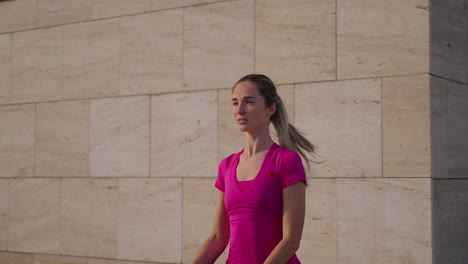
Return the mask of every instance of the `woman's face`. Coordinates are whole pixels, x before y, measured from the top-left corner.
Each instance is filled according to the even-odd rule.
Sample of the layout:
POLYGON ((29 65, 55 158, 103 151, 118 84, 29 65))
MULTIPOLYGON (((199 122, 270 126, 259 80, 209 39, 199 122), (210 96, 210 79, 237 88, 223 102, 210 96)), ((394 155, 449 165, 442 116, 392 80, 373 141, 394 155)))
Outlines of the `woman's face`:
POLYGON ((232 105, 233 103, 232 112, 233 116, 240 130, 244 132, 254 132, 263 129, 268 129, 268 122, 270 117, 274 112, 274 107, 266 107, 263 96, 261 96, 255 83, 249 81, 245 81, 237 84, 235 87, 232 94, 232 105))

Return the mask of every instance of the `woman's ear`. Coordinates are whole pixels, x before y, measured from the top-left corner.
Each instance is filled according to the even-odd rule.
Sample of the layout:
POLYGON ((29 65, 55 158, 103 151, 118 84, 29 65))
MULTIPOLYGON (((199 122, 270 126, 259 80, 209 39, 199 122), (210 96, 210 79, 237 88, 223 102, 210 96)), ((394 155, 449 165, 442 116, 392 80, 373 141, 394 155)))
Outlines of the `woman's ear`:
POLYGON ((270 117, 276 112, 276 105, 275 103, 271 103, 273 104, 269 107, 269 111, 268 113, 270 117))

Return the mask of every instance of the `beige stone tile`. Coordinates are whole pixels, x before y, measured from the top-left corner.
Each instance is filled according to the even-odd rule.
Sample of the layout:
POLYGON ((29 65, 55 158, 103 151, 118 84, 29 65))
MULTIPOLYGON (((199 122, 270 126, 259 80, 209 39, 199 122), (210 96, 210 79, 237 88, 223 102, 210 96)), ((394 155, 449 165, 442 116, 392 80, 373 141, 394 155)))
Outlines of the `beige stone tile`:
POLYGON ((382 79, 382 141, 383 163, 383 177, 430 177, 431 164, 430 135, 430 96, 429 75, 418 75, 416 76, 390 77, 382 79))
POLYGON ((381 132, 380 79, 362 79, 361 80, 300 84, 295 86, 295 123, 297 128, 304 132, 306 137, 317 147, 316 156, 313 160, 324 163, 314 165, 312 176, 329 177, 381 177, 381 132))
POLYGON ((431 172, 431 178, 448 178, 448 149, 447 126, 448 113, 447 112, 448 107, 447 104, 447 80, 433 76, 430 76, 430 126, 431 172))
POLYGON ((254 1, 250 0, 241 0, 239 1, 230 1, 207 5, 203 5, 188 7, 184 10, 184 85, 186 90, 194 90, 214 88, 224 88, 231 87, 235 82, 239 78, 246 74, 253 72, 254 65, 254 1))
POLYGON ((187 177, 198 177, 215 176, 217 172, 216 152, 217 148, 217 104, 216 91, 197 91, 199 92, 181 93, 176 93, 156 96, 152 96, 151 103, 151 176, 187 177))
POLYGON ((118 252, 118 258, 123 259, 145 261, 157 261, 171 263, 179 263, 181 259, 182 233, 181 227, 182 217, 181 213, 182 209, 182 182, 180 178, 176 179, 158 179, 141 178, 137 179, 119 179, 119 205, 118 252))
POLYGON ((400 0, 394 1, 376 0, 355 0, 349 1, 337 0, 337 73, 338 79, 396 75, 415 73, 427 73, 429 69, 429 47, 428 0, 400 0))
POLYGON ((8 104, 10 100, 10 76, 11 54, 11 34, 2 34, 0 37, 0 105, 4 104, 8 104))
POLYGON ((183 33, 183 13, 182 9, 176 9, 133 16, 123 17, 121 20, 121 45, 120 68, 120 94, 130 94, 153 93, 180 91, 182 90, 183 75, 182 55, 183 33))
POLYGON ((141 13, 151 10, 151 0, 132 0, 131 4, 126 0, 93 0, 92 14, 92 18, 95 19, 118 16, 141 13))
POLYGON ((256 0, 255 61, 255 72, 268 74, 275 82, 284 83, 302 82, 335 79, 336 74, 335 55, 335 1, 330 0, 320 1, 297 0, 291 1, 273 0, 256 0))
POLYGON ((139 96, 137 97, 128 97, 97 99, 91 101, 90 110, 90 155, 89 159, 90 169, 90 176, 96 176, 100 177, 111 176, 123 177, 124 176, 148 176, 149 170, 149 139, 150 101, 148 96, 139 96))
POLYGON ((33 264, 33 254, 22 253, 6 252, 0 252, 0 263, 11 264, 33 264))
POLYGON ((468 20, 466 1, 455 1, 431 1, 430 12, 430 25, 429 25, 431 37, 430 38, 430 72, 432 74, 463 83, 468 83, 468 20))
POLYGON ((45 179, 18 178, 14 179, 10 179, 8 200, 9 204, 8 221, 8 250, 11 251, 58 254, 60 253, 60 230, 59 226, 60 210, 60 179, 45 179))
POLYGON ((13 1, 3 1, 0 5, 0 32, 10 32, 33 28, 36 26, 37 20, 37 7, 36 0, 17 0, 13 1))
POLYGON ((54 176, 58 177, 77 176, 89 176, 88 168, 89 138, 89 116, 90 104, 88 100, 82 100, 78 101, 66 101, 54 103, 45 103, 37 104, 36 113, 36 147, 35 162, 36 176, 54 176))
POLYGON ((63 99, 82 98, 112 96, 118 95, 119 87, 119 19, 111 19, 68 25, 64 26, 63 82, 63 99))
POLYGON ((31 104, 21 104, 23 105, 0 106, 0 124, 9 124, 0 126, 0 168, 2 168, 0 172, 0 177, 10 177, 33 176, 34 168, 34 133, 35 111, 35 106, 31 104))
POLYGON ((468 206, 468 179, 452 179, 432 180, 433 192, 433 210, 432 214, 433 224, 433 251, 434 259, 433 263, 443 263, 464 264, 467 258, 468 232, 466 225, 468 221, 468 212, 466 209, 468 206))
POLYGON ((337 201, 338 255, 338 263, 373 263, 377 264, 396 263, 411 263, 420 264, 431 263, 431 194, 430 179, 393 178, 395 179, 339 179, 337 189, 338 197, 337 201))
POLYGON ((300 260, 304 263, 312 260, 318 263, 324 263, 337 264, 337 233, 336 221, 337 195, 336 179, 317 179, 313 178, 308 180, 309 186, 306 195, 306 215, 300 248, 297 253, 300 260))
POLYGON ((12 34, 12 54, 11 77, 11 102, 30 102, 50 100, 59 100, 61 96, 62 33, 61 27, 52 27, 54 28, 41 29, 16 33, 12 34))
POLYGON ((451 178, 468 178, 468 165, 467 161, 468 153, 468 142, 467 138, 468 132, 468 85, 447 81, 448 113, 447 125, 448 147, 448 176, 451 178))
POLYGON ((92 10, 92 4, 93 0, 37 0, 38 10, 38 25, 41 27, 55 25, 67 24, 75 22, 86 21, 90 19, 92 10))
POLYGON ((180 7, 184 6, 184 0, 152 0, 152 10, 160 10, 172 8, 180 7))
MULTIPOLYGON (((8 192, 9 188, 8 183, 8 179, 0 179, 0 250, 3 251, 7 251, 8 229, 8 192)), ((0 263, 4 263, 2 262, 0 261, 0 263)))
POLYGON ((61 216, 60 220, 61 240, 61 254, 66 255, 109 258, 117 258, 117 252, 118 209, 118 179, 69 179, 63 178, 61 184, 61 216))
POLYGON ((83 257, 63 256, 52 255, 38 254, 34 254, 33 260, 33 264, 88 264, 88 262, 87 258, 83 257))
MULTIPOLYGON (((215 178, 193 179, 185 178, 183 182, 183 254, 182 263, 191 263, 196 254, 201 246, 207 238, 211 231, 213 225, 218 197, 218 191, 214 186, 215 178)), ((229 244, 223 253, 218 259, 216 263, 226 263, 227 255, 229 248, 229 244)))

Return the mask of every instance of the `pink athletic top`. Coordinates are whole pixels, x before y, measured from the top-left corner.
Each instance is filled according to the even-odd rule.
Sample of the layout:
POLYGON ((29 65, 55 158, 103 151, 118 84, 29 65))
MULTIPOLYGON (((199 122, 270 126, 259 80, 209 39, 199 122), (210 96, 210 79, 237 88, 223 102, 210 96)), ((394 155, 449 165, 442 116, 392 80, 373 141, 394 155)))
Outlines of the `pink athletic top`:
MULTIPOLYGON (((215 182, 214 186, 225 193, 224 204, 229 217, 230 227, 230 243, 227 264, 262 264, 282 238, 282 222, 283 204, 282 189, 298 181, 303 181, 307 185, 305 173, 300 156, 296 153, 286 149, 274 143, 267 152, 256 178, 249 181, 237 181, 236 170, 240 156, 244 150, 230 155, 221 161, 218 168, 218 176, 215 182)), ((295 254, 289 260, 286 264, 296 264, 301 263, 295 254)))

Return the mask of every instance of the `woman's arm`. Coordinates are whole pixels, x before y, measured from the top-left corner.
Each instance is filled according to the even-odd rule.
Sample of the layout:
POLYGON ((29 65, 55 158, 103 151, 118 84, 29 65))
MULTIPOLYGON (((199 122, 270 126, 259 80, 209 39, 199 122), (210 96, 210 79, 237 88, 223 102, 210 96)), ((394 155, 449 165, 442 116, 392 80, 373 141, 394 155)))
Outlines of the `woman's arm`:
POLYGON ((299 181, 283 189, 283 238, 269 255, 264 264, 285 264, 295 253, 299 249, 300 241, 302 236, 305 214, 305 192, 306 190, 304 182, 299 181))
POLYGON ((219 191, 217 206, 213 225, 212 230, 208 237, 202 245, 198 251, 192 263, 193 264, 213 264, 222 253, 225 249, 229 242, 230 237, 229 220, 225 209, 224 202, 224 192, 219 191))

